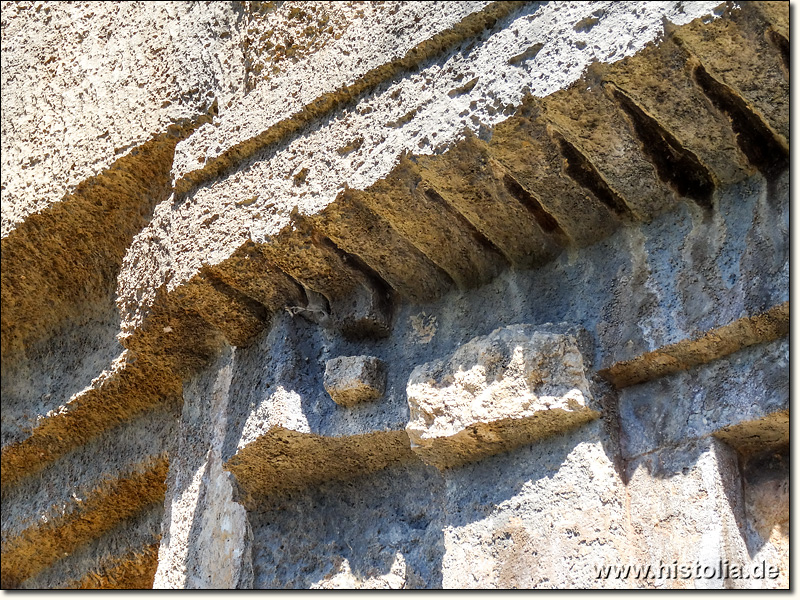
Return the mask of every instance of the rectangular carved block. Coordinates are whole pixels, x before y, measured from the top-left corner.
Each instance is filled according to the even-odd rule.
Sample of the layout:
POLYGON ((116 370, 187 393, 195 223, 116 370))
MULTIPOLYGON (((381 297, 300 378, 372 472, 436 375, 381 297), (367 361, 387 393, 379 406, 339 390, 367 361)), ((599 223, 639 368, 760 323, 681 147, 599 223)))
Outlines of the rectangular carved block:
POLYGON ((331 360, 327 361, 324 378, 324 387, 334 401, 343 406, 349 407, 364 401, 374 400, 382 396, 385 390, 386 376, 384 363, 375 357, 365 356, 356 356, 348 357, 342 356, 331 360))
POLYGON ((584 360, 573 335, 538 331, 531 325, 515 325, 496 330, 488 336, 476 338, 460 347, 451 357, 417 366, 411 374, 407 389, 411 420, 406 428, 414 451, 426 462, 440 468, 453 467, 573 428, 598 417, 600 413, 593 406, 593 399, 585 373, 584 360))

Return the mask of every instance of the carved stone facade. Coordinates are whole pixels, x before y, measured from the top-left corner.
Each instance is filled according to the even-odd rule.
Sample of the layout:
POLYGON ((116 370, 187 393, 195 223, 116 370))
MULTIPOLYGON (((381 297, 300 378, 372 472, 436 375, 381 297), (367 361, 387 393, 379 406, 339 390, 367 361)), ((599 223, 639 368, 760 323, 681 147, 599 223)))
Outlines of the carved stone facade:
POLYGON ((2 2, 2 584, 3 588, 787 588, 789 580, 789 2, 475 2, 400 2, 2 2))

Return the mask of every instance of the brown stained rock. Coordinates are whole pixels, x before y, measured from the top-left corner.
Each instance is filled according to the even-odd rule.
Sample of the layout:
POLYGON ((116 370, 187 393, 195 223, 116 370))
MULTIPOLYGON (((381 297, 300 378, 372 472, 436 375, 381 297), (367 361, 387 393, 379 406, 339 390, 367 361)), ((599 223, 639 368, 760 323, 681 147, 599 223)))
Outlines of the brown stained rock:
POLYGON ((510 183, 521 190, 518 194, 541 229, 557 242, 562 244, 566 242, 579 246, 589 245, 611 234, 620 224, 620 218, 592 193, 580 185, 567 174, 569 163, 551 134, 546 121, 539 117, 539 109, 530 101, 520 114, 500 123, 495 129, 488 149, 489 155, 505 168, 512 179, 510 183))
POLYGON ((324 295, 329 300, 347 296, 359 285, 358 279, 339 256, 330 247, 323 244, 319 233, 306 218, 296 214, 292 225, 282 230, 268 243, 260 246, 260 250, 266 260, 276 265, 284 272, 305 287, 324 295))
POLYGON ((158 564, 158 556, 159 544, 155 543, 140 549, 130 551, 115 560, 105 564, 101 564, 96 572, 88 573, 78 580, 68 582, 64 585, 64 589, 151 589, 158 564))
MULTIPOLYGON (((741 7, 745 10, 754 10, 758 12, 763 20, 769 22, 771 26, 787 43, 786 50, 788 50, 788 41, 790 37, 789 27, 790 23, 790 15, 789 6, 785 2, 767 1, 752 1, 741 7)), ((786 58, 788 64, 788 55, 786 58)))
MULTIPOLYGON (((624 199, 636 219, 649 221, 657 215, 674 206, 677 200, 671 189, 659 179, 655 168, 642 152, 641 142, 617 105, 604 92, 598 79, 590 75, 566 89, 537 100, 543 111, 542 115, 560 134, 592 163, 603 180, 624 199)), ((593 73, 597 70, 592 68, 589 73, 593 73)))
POLYGON ((385 468, 390 465, 414 459, 414 455, 409 448, 408 436, 402 431, 377 432, 366 434, 338 437, 329 437, 295 431, 278 426, 241 449, 224 466, 235 476, 243 495, 239 501, 249 510, 256 508, 267 496, 320 484, 325 481, 349 479, 385 468))
MULTIPOLYGON (((312 242, 315 236, 332 240, 341 251, 360 260, 400 295, 420 301, 435 298, 453 282, 462 287, 488 280, 504 262, 531 267, 550 260, 565 244, 589 245, 640 214, 629 206, 628 191, 619 188, 604 171, 604 165, 554 125, 538 118, 533 102, 527 107, 516 99, 499 111, 478 102, 469 104, 456 131, 450 122, 439 127, 426 105, 430 100, 415 87, 415 76, 410 76, 393 92, 377 88, 345 110, 341 102, 352 90, 348 87, 321 96, 309 105, 298 99, 289 101, 299 112, 288 111, 279 121, 271 107, 268 116, 249 108, 243 120, 239 107, 205 128, 180 146, 173 173, 177 180, 175 198, 197 203, 197 210, 179 210, 152 224, 154 232, 166 227, 185 244, 200 243, 221 260, 216 264, 225 272, 224 258, 238 252, 237 239, 258 238, 267 259, 304 287, 325 296, 334 314, 337 299, 351 296, 356 283, 312 242), (427 165, 420 197, 434 212, 446 211, 454 226, 442 227, 436 240, 440 218, 428 225, 421 216, 413 221, 376 195, 370 200, 351 189, 380 182, 409 150, 386 154, 377 137, 398 134, 404 143, 421 130, 431 130, 430 139, 420 141, 419 165, 427 165), (471 139, 457 142, 469 119, 486 120, 488 144, 471 139), (203 204, 218 210, 220 202, 229 208, 204 237, 194 237, 205 222, 203 204), (281 231, 293 206, 320 230, 305 232, 297 221, 281 231), (377 133, 394 120, 396 99, 410 118, 398 131, 377 133), (375 138, 350 150, 352 129, 376 130, 375 138), (272 195, 277 207, 263 223, 267 211, 262 197, 272 195), (302 171, 307 175, 302 185, 281 184, 302 171), (230 174, 205 187, 193 187, 225 173, 230 174), (292 164, 298 152, 313 159, 292 164), (265 149, 276 141, 281 148, 265 149)), ((123 324, 138 327, 128 314, 148 305, 155 289, 165 280, 172 288, 191 278, 196 267, 195 253, 176 253, 150 268, 152 278, 131 272, 132 282, 142 281, 143 294, 133 284, 124 296, 123 324)), ((367 75, 381 81, 403 62, 403 69, 414 66, 435 47, 441 52, 468 31, 476 32, 493 25, 496 15, 513 10, 510 5, 493 3, 449 29, 430 44, 423 42, 404 58, 367 75)), ((471 72, 464 89, 444 102, 467 100, 465 96, 478 93, 497 72, 490 70, 476 79, 471 72)), ((343 319, 371 323, 379 330, 386 327, 365 307, 365 318, 343 319)), ((145 255, 155 248, 138 240, 130 255, 145 255)), ((231 278, 220 278, 233 287, 251 295, 231 278)), ((263 294, 266 284, 254 286, 253 294, 263 294)), ((368 293, 357 302, 369 307, 368 293)), ((480 42, 489 53, 493 44, 480 42)), ((453 76, 461 81, 467 72, 453 76)), ((255 89, 248 102, 260 94, 255 89)))
POLYGON ((174 297, 183 306, 199 314, 223 334, 232 346, 244 346, 265 327, 269 319, 269 314, 264 306, 240 291, 234 288, 204 269, 176 291, 174 297))
POLYGON ((49 330, 80 310, 82 303, 95 301, 113 292, 116 277, 132 239, 147 223, 156 204, 167 197, 169 190, 169 175, 175 146, 181 137, 165 133, 154 138, 113 163, 107 170, 82 182, 71 195, 28 218, 2 239, 0 254, 2 310, 0 314, 0 330, 4 360, 10 352, 18 352, 31 340, 43 337, 49 330))
POLYGON ((235 288, 261 304, 271 313, 282 308, 288 304, 299 304, 302 300, 303 293, 301 287, 291 278, 273 263, 266 259, 259 246, 252 244, 246 244, 236 251, 230 258, 220 265, 210 268, 210 272, 220 280, 235 288))
POLYGON ((342 356, 326 361, 324 380, 325 389, 337 404, 348 407, 361 403, 378 399, 384 394, 386 383, 386 366, 381 360, 370 356, 342 356))
POLYGON ((502 258, 479 242, 471 225, 463 223, 463 218, 447 202, 439 202, 424 193, 425 189, 420 172, 412 161, 404 156, 396 168, 384 179, 376 183, 365 192, 352 191, 353 197, 390 223, 393 228, 446 273, 462 290, 486 282, 496 275, 504 262, 502 258))
POLYGON ((181 396, 181 382, 175 375, 145 362, 131 360, 126 351, 110 369, 99 376, 92 385, 70 398, 67 403, 38 421, 37 425, 26 438, 2 448, 2 484, 4 492, 10 489, 25 477, 32 476, 69 451, 86 443, 104 431, 133 418, 160 403, 177 407, 181 396))
MULTIPOLYGON (((740 150, 728 118, 714 107, 712 102, 694 82, 693 71, 697 64, 686 51, 668 39, 657 45, 653 44, 634 56, 610 65, 597 65, 597 71, 603 81, 612 82, 616 88, 676 139, 687 153, 692 153, 699 163, 698 168, 707 168, 713 175, 713 185, 728 184, 742 180, 755 171, 740 150)), ((630 121, 638 118, 622 105, 630 121)), ((618 103, 621 103, 612 90, 611 94, 618 103)))
POLYGON ((181 305, 175 295, 168 294, 162 286, 158 292, 153 306, 149 309, 141 327, 133 328, 124 328, 118 336, 123 346, 136 355, 146 356, 149 361, 173 372, 181 378, 196 370, 205 366, 225 342, 221 333, 195 311, 181 305))
POLYGON ((314 224, 342 250, 359 258, 367 267, 401 295, 414 301, 428 301, 439 297, 450 287, 451 279, 427 257, 393 229, 389 223, 366 207, 348 193, 343 193, 336 202, 314 217, 314 224))
MULTIPOLYGON (((785 67, 784 58, 788 59, 774 39, 770 41, 768 32, 772 26, 755 10, 733 9, 726 17, 707 23, 697 20, 674 31, 674 39, 699 61, 711 77, 728 88, 743 100, 749 110, 768 126, 780 145, 787 151, 789 146, 789 79, 785 67)), ((788 18, 788 4, 774 1, 774 12, 780 12, 788 18)))
POLYGON ((600 413, 595 409, 581 354, 573 337, 565 334, 539 333, 530 325, 515 325, 496 330, 488 336, 474 339, 462 346, 451 357, 419 366, 412 372, 407 389, 411 417, 406 429, 414 452, 426 462, 441 469, 461 465, 545 437, 557 434, 597 418, 600 413))
POLYGON ((3 537, 2 587, 7 588, 18 587, 21 582, 37 573, 63 556, 69 554, 125 519, 134 516, 152 503, 163 501, 166 488, 165 483, 169 461, 163 457, 158 457, 149 463, 141 465, 131 465, 129 473, 118 478, 105 480, 81 505, 81 509, 54 521, 45 520, 39 525, 33 525, 13 537, 3 537))
POLYGON ((789 410, 771 413, 760 419, 740 423, 726 427, 716 432, 714 436, 730 445, 743 455, 751 455, 755 453, 773 450, 789 446, 789 410))
POLYGON ((559 251, 559 244, 542 227, 541 221, 529 205, 527 198, 521 198, 516 185, 507 181, 508 173, 496 158, 487 144, 470 133, 465 139, 459 142, 445 155, 432 157, 421 156, 414 159, 423 178, 423 191, 432 201, 449 205, 462 216, 463 221, 480 243, 489 251, 500 255, 512 265, 529 267, 541 264, 552 258, 559 251))
POLYGON ((161 520, 164 514, 164 506, 159 503, 154 503, 134 517, 123 521, 94 540, 82 546, 67 557, 62 558, 32 577, 24 581, 21 587, 25 589, 151 589, 157 567, 161 533, 161 520))
POLYGON ((680 371, 724 357, 752 345, 771 341, 786 335, 789 330, 789 303, 785 302, 761 314, 743 318, 709 331, 694 339, 688 339, 642 355, 633 359, 616 363, 600 370, 599 374, 618 388, 629 386, 680 371))

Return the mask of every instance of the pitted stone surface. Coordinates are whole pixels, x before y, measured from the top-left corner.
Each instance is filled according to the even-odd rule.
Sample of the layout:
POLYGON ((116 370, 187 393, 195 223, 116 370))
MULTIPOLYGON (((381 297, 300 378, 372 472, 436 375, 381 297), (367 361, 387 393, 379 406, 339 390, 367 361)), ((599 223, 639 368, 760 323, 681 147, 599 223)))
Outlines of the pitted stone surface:
MULTIPOLYGON (((471 134, 486 138, 494 127, 516 112, 528 95, 547 96, 575 82, 593 61, 613 61, 632 55, 662 34, 664 18, 678 25, 710 13, 718 3, 711 2, 688 5, 612 4, 599 9, 579 2, 524 6, 499 20, 487 19, 484 30, 470 30, 476 37, 462 44, 442 45, 436 54, 411 66, 394 80, 376 80, 369 90, 349 103, 332 102, 324 118, 297 117, 301 105, 287 106, 282 121, 263 108, 283 104, 289 94, 283 87, 256 89, 246 102, 256 101, 260 111, 232 108, 177 148, 173 176, 178 196, 156 208, 153 219, 132 244, 120 274, 118 292, 125 336, 143 325, 163 284, 170 292, 195 276, 203 264, 220 265, 249 240, 257 244, 268 244, 283 230, 292 230, 294 210, 303 215, 317 215, 341 201, 347 190, 366 190, 389 176, 405 154, 440 155, 471 134), (191 180, 203 181, 213 174, 209 185, 182 185, 191 180), (524 60, 522 54, 543 43, 539 52, 524 60), (623 24, 635 17, 638 29, 627 29, 623 24), (191 247, 203 247, 203 252, 183 251, 191 247), (205 167, 207 157, 220 157, 205 167), (573 27, 590 21, 592 26, 573 27), (353 131, 363 132, 355 140, 353 131)), ((580 204, 563 209, 562 219, 592 218, 593 210, 580 204)), ((449 32, 459 32, 470 15, 455 23, 448 19, 449 32)), ((430 51, 424 42, 413 48, 423 55, 430 51)), ((358 235, 352 245, 370 242, 358 235)), ((340 244, 347 236, 328 235, 340 244)), ((342 84, 357 85, 362 78, 342 84)), ((408 271, 422 273, 421 265, 408 271)), ((394 53, 388 52, 386 67, 394 53)))
POLYGON ((624 389, 619 394, 619 410, 623 433, 621 443, 626 457, 634 457, 685 441, 705 437, 717 431, 733 445, 748 444, 747 438, 752 436, 751 445, 765 445, 766 440, 779 441, 781 437, 776 431, 771 435, 766 435, 771 429, 766 422, 777 424, 776 417, 789 409, 789 346, 788 339, 784 338, 767 344, 756 345, 709 364, 624 389), (749 422, 751 431, 737 436, 737 430, 745 431, 749 422), (768 419, 760 429, 757 423, 763 419, 768 419))
POLYGON ((165 132, 170 125, 183 123, 207 112, 215 101, 224 106, 243 85, 245 67, 236 26, 237 15, 232 3, 224 2, 207 5, 166 2, 153 4, 80 2, 54 3, 3 2, 2 13, 2 138, 2 237, 6 236, 29 215, 60 201, 86 179, 95 175, 153 136, 165 132))
POLYGON ((334 401, 343 406, 351 406, 359 403, 378 399, 384 394, 386 383, 386 373, 384 363, 375 357, 367 356, 341 356, 326 362, 324 380, 324 387, 334 401))
POLYGON ((578 426, 599 416, 585 372, 583 359, 574 336, 539 332, 531 325, 515 325, 497 330, 488 336, 474 339, 461 347, 451 357, 421 365, 412 372, 407 389, 411 418, 406 430, 416 453, 429 463, 441 467, 455 466, 578 426))
POLYGON ((789 587, 788 218, 789 3, 437 2, 337 3, 312 2, 2 3, 3 587, 215 587, 428 588, 757 586, 759 582, 598 578, 597 567, 686 562, 778 565, 781 577, 764 585, 789 587))

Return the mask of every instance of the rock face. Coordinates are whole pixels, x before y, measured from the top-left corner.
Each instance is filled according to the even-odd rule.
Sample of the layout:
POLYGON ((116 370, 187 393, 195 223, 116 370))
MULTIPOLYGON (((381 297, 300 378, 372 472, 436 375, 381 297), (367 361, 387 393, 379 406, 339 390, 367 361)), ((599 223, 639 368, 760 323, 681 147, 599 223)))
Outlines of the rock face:
POLYGON ((784 2, 341 2, 186 3, 2 2, 2 312, 2 584, 3 588, 787 588, 789 581, 789 9, 784 2))

